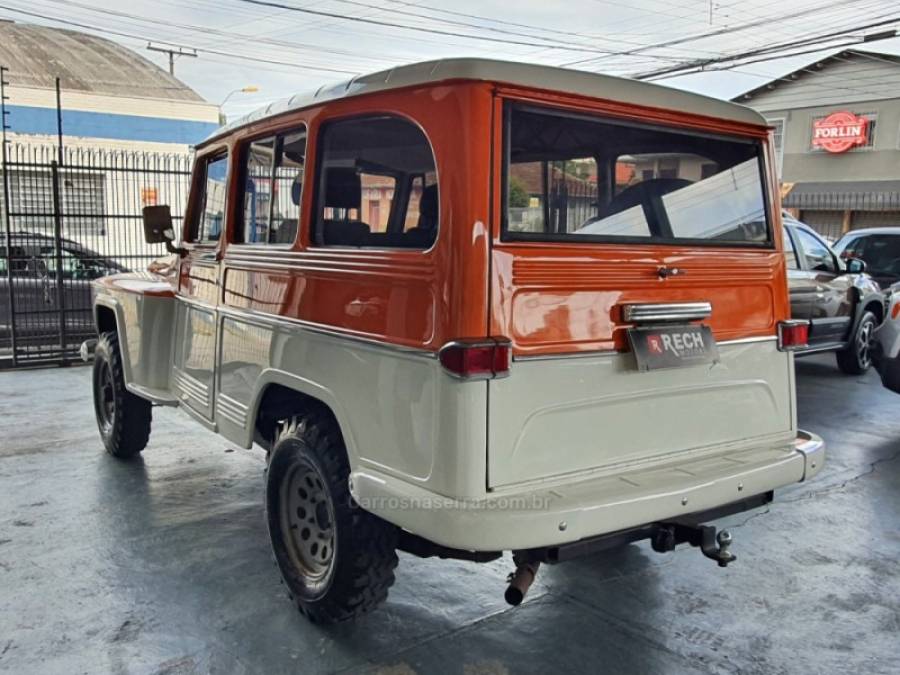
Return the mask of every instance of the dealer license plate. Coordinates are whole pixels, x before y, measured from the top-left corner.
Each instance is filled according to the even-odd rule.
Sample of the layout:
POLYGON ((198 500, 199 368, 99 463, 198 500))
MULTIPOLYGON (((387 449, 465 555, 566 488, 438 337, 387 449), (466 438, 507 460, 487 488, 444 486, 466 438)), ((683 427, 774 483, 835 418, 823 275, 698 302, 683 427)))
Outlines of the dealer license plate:
POLYGON ((719 359, 718 349, 712 332, 707 325, 678 325, 672 326, 630 328, 627 333, 629 342, 636 359, 638 370, 643 371, 716 363, 719 359))

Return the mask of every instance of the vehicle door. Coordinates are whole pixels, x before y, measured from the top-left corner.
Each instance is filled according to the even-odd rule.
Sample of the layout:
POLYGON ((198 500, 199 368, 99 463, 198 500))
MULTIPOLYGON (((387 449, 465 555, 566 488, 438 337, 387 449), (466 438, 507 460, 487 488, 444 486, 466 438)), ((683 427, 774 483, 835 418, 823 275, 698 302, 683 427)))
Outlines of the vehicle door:
POLYGON ((58 335, 59 327, 59 320, 56 289, 42 254, 45 240, 43 237, 24 235, 14 247, 10 263, 12 271, 16 334, 20 341, 48 340, 58 335))
POLYGON ((852 275, 845 274, 842 265, 834 253, 820 237, 808 228, 798 226, 792 229, 801 258, 801 264, 810 282, 815 285, 815 293, 812 300, 810 315, 810 332, 809 343, 811 347, 841 342, 845 341, 851 325, 854 307, 854 293, 852 275))
POLYGON ((186 253, 181 261, 177 296, 173 380, 175 392, 185 406, 203 420, 211 422, 214 412, 214 375, 217 334, 216 330, 222 236, 225 231, 229 157, 225 148, 211 150, 197 159, 183 237, 186 253))
POLYGON ((0 249, 0 335, 6 338, 11 337, 13 320, 9 286, 11 280, 14 295, 15 321, 17 335, 23 338, 40 330, 40 323, 52 300, 49 283, 46 273, 42 271, 35 257, 34 248, 14 239, 8 256, 5 244, 0 249))
POLYGON ((511 100, 503 102, 505 122, 493 147, 504 148, 495 167, 495 194, 502 196, 492 247, 491 335, 509 339, 514 354, 508 376, 488 379, 488 485, 497 488, 586 472, 600 473, 639 463, 674 462, 676 453, 768 445, 792 437, 792 371, 788 357, 777 350, 774 322, 788 317, 785 259, 778 225, 772 221, 764 135, 709 135, 690 129, 643 124, 592 111, 578 113, 511 100), (699 359, 691 365, 679 360, 690 353, 699 359))
POLYGON ((785 222, 784 233, 784 250, 788 279, 792 319, 810 319, 813 301, 816 294, 816 284, 814 275, 801 268, 801 262, 791 233, 792 227, 785 222))

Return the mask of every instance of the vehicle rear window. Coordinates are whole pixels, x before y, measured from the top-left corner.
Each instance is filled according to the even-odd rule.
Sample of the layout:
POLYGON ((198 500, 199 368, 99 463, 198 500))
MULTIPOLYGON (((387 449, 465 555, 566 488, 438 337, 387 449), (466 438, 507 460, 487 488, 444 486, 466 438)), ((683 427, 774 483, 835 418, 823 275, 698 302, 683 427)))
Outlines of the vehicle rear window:
POLYGON ((760 142, 687 132, 513 105, 507 109, 506 144, 506 179, 504 240, 688 243, 712 245, 771 246, 772 238, 767 215, 760 142))

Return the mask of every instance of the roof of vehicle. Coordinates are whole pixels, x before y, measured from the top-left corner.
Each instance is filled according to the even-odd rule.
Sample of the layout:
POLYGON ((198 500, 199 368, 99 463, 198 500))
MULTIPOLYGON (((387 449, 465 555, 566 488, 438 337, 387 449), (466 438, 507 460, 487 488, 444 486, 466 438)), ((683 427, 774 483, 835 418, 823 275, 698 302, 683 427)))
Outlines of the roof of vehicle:
POLYGON ((890 235, 896 235, 900 236, 900 226, 888 226, 886 227, 875 227, 851 230, 843 234, 842 238, 856 237, 863 235, 881 235, 885 234, 890 235))
POLYGON ((261 108, 218 129, 204 143, 211 141, 258 120, 333 100, 406 87, 456 80, 488 81, 576 94, 745 123, 764 126, 768 123, 759 113, 747 107, 726 101, 646 82, 557 67, 475 58, 456 58, 429 61, 397 67, 358 77, 330 86, 324 86, 315 91, 296 95, 261 108))
MULTIPOLYGON (((10 233, 10 239, 18 245, 26 244, 37 245, 46 244, 53 246, 55 241, 54 237, 40 233, 24 231, 14 231, 10 233)), ((106 257, 76 241, 65 238, 61 238, 60 243, 64 246, 83 253, 90 254, 95 257, 102 258, 106 257)), ((5 240, 0 239, 0 248, 5 249, 5 240)))

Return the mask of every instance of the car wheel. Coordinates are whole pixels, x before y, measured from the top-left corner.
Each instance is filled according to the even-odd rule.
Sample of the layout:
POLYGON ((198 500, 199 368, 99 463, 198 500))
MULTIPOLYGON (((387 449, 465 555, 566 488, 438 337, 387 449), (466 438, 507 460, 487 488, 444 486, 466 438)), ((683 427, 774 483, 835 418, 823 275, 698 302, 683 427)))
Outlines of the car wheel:
POLYGON ((872 352, 878 320, 872 312, 866 311, 860 320, 850 345, 846 348, 836 353, 837 363, 840 369, 846 374, 855 375, 865 374, 872 366, 872 352))
POLYGON ((348 484, 349 466, 340 430, 330 413, 323 410, 297 416, 287 421, 276 439, 269 457, 266 487, 267 523, 275 559, 290 596, 301 612, 313 622, 332 623, 354 618, 376 607, 386 599, 398 560, 396 553, 397 528, 360 508, 351 497, 348 484))
POLYGON ((145 448, 149 439, 152 417, 152 403, 129 392, 125 387, 121 354, 117 334, 113 332, 104 332, 100 337, 95 348, 93 368, 93 394, 95 413, 99 431, 107 452, 116 458, 127 458, 135 456, 145 448))

